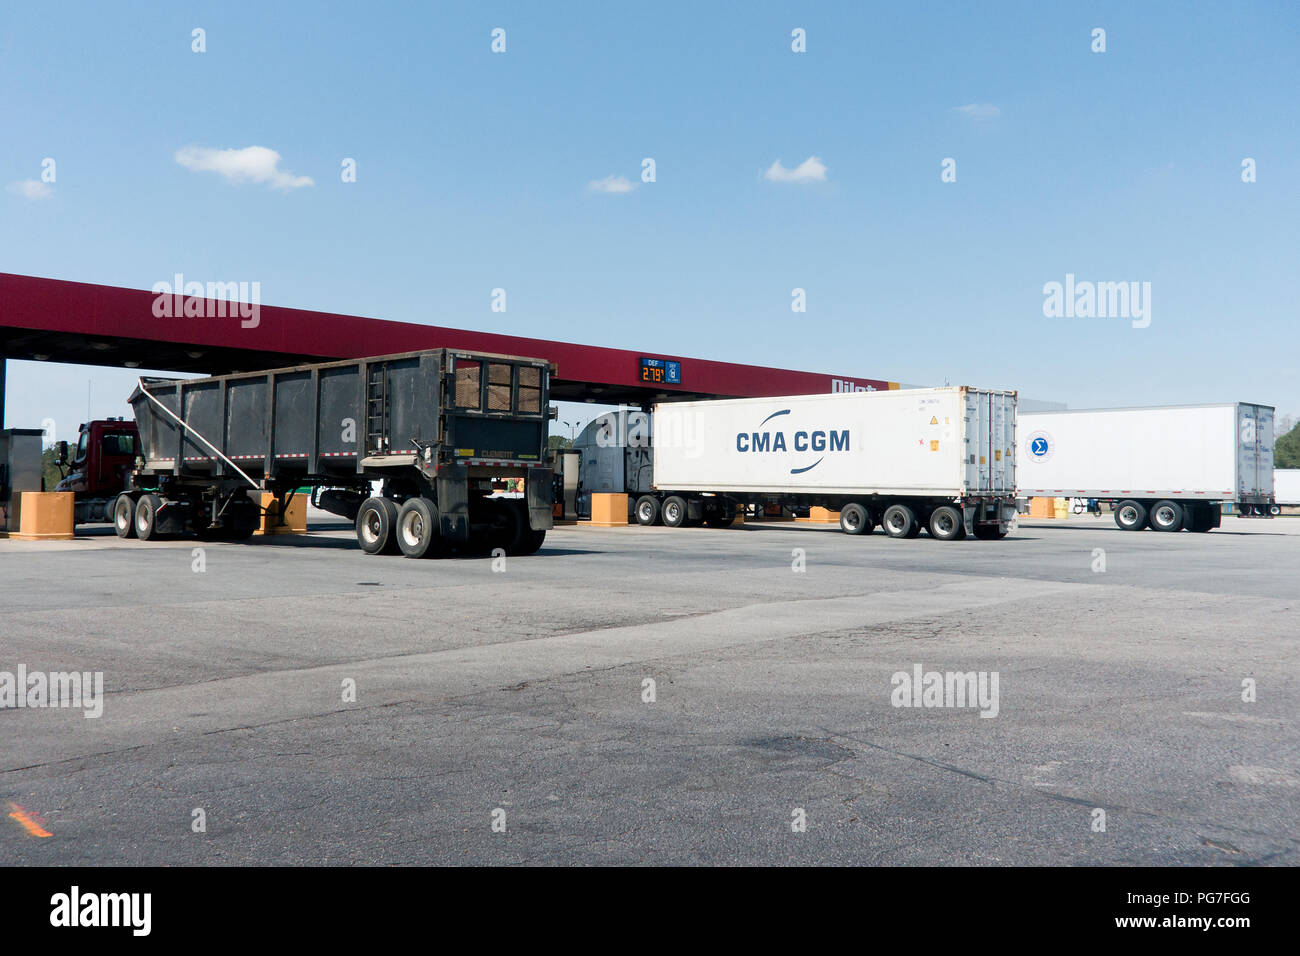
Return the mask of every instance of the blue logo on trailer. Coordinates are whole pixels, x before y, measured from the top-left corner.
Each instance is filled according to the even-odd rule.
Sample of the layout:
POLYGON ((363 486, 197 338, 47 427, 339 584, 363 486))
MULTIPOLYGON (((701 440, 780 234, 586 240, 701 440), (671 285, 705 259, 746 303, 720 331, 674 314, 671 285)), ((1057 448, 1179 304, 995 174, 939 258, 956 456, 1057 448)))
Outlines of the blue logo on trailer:
POLYGON ((1053 449, 1053 443, 1050 435, 1043 431, 1038 431, 1029 435, 1026 444, 1029 455, 1031 461, 1045 461, 1051 457, 1053 449))

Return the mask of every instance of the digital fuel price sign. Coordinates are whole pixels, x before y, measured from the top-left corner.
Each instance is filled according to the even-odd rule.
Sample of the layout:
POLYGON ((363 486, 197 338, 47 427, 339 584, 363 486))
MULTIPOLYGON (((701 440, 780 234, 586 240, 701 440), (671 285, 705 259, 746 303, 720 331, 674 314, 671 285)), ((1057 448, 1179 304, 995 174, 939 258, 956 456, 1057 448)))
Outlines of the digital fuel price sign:
POLYGON ((647 383, 681 385, 681 362, 657 358, 641 357, 639 361, 640 381, 647 383))

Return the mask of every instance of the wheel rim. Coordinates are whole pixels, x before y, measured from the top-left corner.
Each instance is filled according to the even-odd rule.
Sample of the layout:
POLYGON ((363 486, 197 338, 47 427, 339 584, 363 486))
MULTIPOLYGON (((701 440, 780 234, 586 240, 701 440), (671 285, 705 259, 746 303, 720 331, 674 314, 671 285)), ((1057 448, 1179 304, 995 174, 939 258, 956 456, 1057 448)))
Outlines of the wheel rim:
POLYGON ((665 509, 665 515, 671 522, 675 523, 678 521, 680 514, 680 510, 678 506, 674 505, 668 505, 665 509))
POLYGON ((650 505, 648 502, 644 502, 639 506, 638 513, 638 517, 642 524, 646 524, 650 523, 652 516, 652 510, 650 505))
POLYGON ((906 528, 906 524, 904 516, 897 512, 893 512, 887 519, 889 527, 891 531, 900 533, 906 528))
POLYGON ((1120 514, 1121 520, 1124 524, 1129 525, 1136 524, 1137 518, 1137 513, 1135 508, 1128 506, 1120 509, 1120 514))
POLYGON ((363 537, 367 543, 373 544, 378 541, 381 529, 378 513, 373 510, 369 510, 363 518, 362 529, 363 537))
POLYGON ((861 525, 861 521, 860 517, 856 511, 849 511, 845 516, 845 527, 851 531, 856 531, 861 525))
POLYGON ((116 509, 115 524, 119 530, 126 530, 130 525, 127 514, 127 508, 123 505, 119 504, 116 509))
POLYGON ((424 533, 424 522, 422 516, 415 512, 409 512, 402 524, 403 536, 408 546, 414 547, 419 545, 423 539, 424 533))
POLYGON ((941 534, 949 534, 954 532, 955 524, 950 514, 942 513, 936 516, 935 520, 937 528, 941 534))
POLYGON ((1174 523, 1175 517, 1173 509, 1168 507, 1157 508, 1156 516, 1156 520, 1159 525, 1163 527, 1169 527, 1174 523))

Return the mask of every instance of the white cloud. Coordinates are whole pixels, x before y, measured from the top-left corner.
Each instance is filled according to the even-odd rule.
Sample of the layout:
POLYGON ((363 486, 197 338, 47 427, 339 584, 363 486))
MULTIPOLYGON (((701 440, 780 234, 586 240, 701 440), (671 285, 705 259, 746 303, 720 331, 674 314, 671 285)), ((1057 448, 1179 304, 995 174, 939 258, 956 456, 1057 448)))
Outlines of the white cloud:
POLYGON ((1000 116, 1000 110, 996 105, 972 103, 952 108, 956 111, 973 120, 978 122, 994 120, 1000 116))
POLYGON ((8 191, 32 201, 50 198, 53 194, 53 190, 49 184, 39 180, 28 179, 11 183, 7 187, 8 191))
POLYGON ((779 159, 763 174, 768 181, 794 183, 821 182, 826 180, 827 168, 823 162, 816 156, 811 156, 798 166, 792 169, 785 168, 779 159))
POLYGON ((204 147, 189 146, 175 152, 175 160, 184 167, 193 171, 208 171, 217 173, 233 183, 245 183, 268 184, 274 188, 287 189, 314 185, 312 178, 307 176, 297 176, 279 168, 280 154, 269 148, 258 146, 251 146, 240 149, 216 149, 204 147))
POLYGON ((610 175, 602 179, 589 182, 588 190, 614 194, 622 194, 630 192, 635 188, 634 184, 623 176, 610 175))

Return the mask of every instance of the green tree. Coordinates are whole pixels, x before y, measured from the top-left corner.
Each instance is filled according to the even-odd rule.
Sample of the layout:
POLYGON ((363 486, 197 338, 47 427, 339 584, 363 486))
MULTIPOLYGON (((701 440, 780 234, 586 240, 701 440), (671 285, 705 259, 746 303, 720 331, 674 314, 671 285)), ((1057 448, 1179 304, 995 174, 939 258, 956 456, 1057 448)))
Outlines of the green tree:
POLYGON ((548 439, 548 450, 554 451, 558 449, 569 449, 572 445, 572 441, 561 435, 550 435, 548 439))
POLYGON ((63 472, 55 465, 56 455, 56 449, 52 446, 43 450, 42 457, 42 468, 43 486, 45 491, 53 491, 57 484, 63 477, 63 472))
POLYGON ((1300 468, 1300 422, 1286 434, 1275 441, 1275 468, 1300 468))

